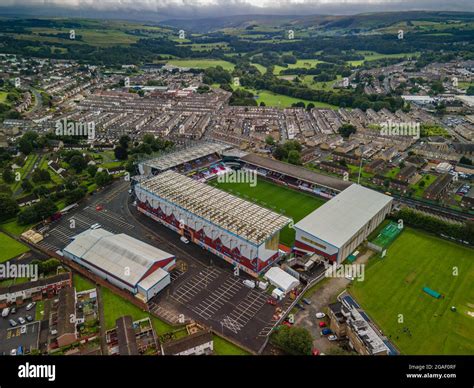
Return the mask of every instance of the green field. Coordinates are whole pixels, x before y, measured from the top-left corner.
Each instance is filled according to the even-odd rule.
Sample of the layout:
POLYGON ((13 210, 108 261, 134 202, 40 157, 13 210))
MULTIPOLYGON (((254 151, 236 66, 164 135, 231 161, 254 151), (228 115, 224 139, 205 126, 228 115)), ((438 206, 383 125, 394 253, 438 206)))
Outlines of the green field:
POLYGON ((474 354, 474 250, 412 229, 406 228, 388 249, 386 257, 382 259, 378 256, 370 261, 365 273, 365 281, 352 283, 350 291, 387 337, 391 339, 403 354, 474 354), (444 298, 436 299, 421 291, 426 286, 442 294, 444 298), (399 323, 399 313, 403 315, 403 323, 399 323), (457 312, 450 311, 451 306, 456 306, 457 312), (402 329, 409 328, 410 335, 402 329), (459 275, 454 276, 455 267, 459 275))
POLYGON ((23 253, 29 251, 29 248, 25 245, 13 239, 4 233, 0 233, 0 245, 2 248, 0 254, 0 264, 23 253))
MULTIPOLYGON (((282 213, 291 218, 296 223, 317 208, 324 204, 324 200, 308 194, 271 183, 267 181, 259 179, 256 186, 252 187, 245 183, 220 183, 215 180, 211 183, 220 189, 230 192, 245 199, 250 200, 279 213, 282 213)), ((295 237, 295 231, 286 226, 280 233, 280 242, 287 245, 292 245, 295 237)))
POLYGON ((194 68, 207 69, 205 68, 220 66, 229 71, 233 71, 235 66, 231 63, 223 60, 203 59, 187 60, 176 59, 167 61, 167 63, 172 65, 182 67, 194 68))

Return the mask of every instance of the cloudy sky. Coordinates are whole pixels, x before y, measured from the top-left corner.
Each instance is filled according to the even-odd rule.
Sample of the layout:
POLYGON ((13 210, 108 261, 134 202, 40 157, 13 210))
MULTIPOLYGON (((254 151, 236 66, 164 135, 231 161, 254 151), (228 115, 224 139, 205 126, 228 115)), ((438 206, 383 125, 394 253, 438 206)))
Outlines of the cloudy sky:
POLYGON ((166 18, 179 18, 225 16, 252 14, 280 14, 297 15, 320 14, 351 14, 369 12, 413 10, 431 10, 464 11, 474 12, 474 0, 0 0, 0 13, 21 13, 41 16, 46 15, 95 17, 117 17, 156 20, 162 20, 166 18))

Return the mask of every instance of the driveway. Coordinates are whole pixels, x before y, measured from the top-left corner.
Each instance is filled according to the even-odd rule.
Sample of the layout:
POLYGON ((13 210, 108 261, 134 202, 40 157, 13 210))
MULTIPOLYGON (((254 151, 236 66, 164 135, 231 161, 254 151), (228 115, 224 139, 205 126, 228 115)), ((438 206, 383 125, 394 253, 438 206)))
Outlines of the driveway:
MULTIPOLYGON (((295 317, 295 325, 306 328, 310 332, 314 339, 313 346, 323 353, 330 353, 338 348, 338 342, 331 342, 326 338, 320 335, 321 328, 319 326, 319 322, 323 321, 329 324, 328 318, 321 319, 316 319, 315 314, 321 311, 327 313, 327 306, 332 303, 336 302, 337 296, 349 286, 350 281, 344 278, 326 278, 321 281, 314 292, 309 298, 311 301, 311 305, 305 305, 306 309, 302 311, 298 311, 295 317)), ((365 264, 373 253, 372 251, 367 251, 356 260, 355 264, 365 264)))

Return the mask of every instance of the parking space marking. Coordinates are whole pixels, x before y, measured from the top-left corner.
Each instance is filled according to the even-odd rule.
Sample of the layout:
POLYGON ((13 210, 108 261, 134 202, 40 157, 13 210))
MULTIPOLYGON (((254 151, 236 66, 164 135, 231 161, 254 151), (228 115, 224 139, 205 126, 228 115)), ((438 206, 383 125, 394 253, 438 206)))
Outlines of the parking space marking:
POLYGON ((92 214, 96 216, 112 223, 113 224, 126 229, 133 229, 134 227, 133 225, 125 221, 124 217, 119 216, 114 213, 110 211, 103 211, 105 210, 98 211, 92 208, 88 207, 86 207, 83 211, 89 214, 92 214))
POLYGON ((179 269, 174 269, 170 274, 171 281, 174 281, 184 274, 185 272, 179 269))
POLYGON ((252 289, 249 293, 226 318, 222 321, 222 324, 231 330, 237 333, 235 330, 239 331, 243 327, 254 317, 263 306, 266 303, 267 297, 266 295, 253 290, 252 289))
POLYGON ((197 313, 197 314, 206 319, 210 319, 212 315, 216 314, 218 310, 222 308, 226 302, 230 300, 241 288, 243 286, 239 279, 234 277, 230 277, 225 280, 225 282, 221 285, 211 294, 198 305, 191 308, 197 313))
POLYGON ((172 297, 180 303, 184 303, 188 302, 196 295, 202 290, 207 287, 210 283, 218 277, 221 271, 216 268, 206 268, 201 270, 198 274, 194 276, 188 281, 182 285, 173 293, 172 297))
POLYGON ((179 323, 179 316, 176 314, 164 308, 153 302, 150 302, 149 305, 150 311, 154 314, 167 320, 170 322, 175 323, 179 323))

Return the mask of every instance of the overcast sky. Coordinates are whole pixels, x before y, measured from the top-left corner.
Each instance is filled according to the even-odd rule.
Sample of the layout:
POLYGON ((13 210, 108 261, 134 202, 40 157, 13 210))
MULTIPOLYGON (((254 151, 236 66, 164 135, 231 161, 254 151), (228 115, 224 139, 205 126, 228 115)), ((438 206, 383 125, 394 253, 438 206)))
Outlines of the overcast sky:
POLYGON ((279 14, 298 15, 321 14, 351 14, 367 12, 414 10, 431 10, 464 11, 474 12, 474 0, 0 0, 0 13, 26 13, 39 16, 44 15, 99 17, 117 17, 156 20, 173 17, 178 18, 224 16, 254 14, 279 14))

